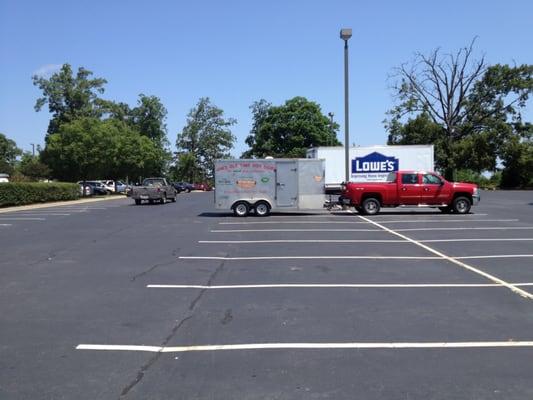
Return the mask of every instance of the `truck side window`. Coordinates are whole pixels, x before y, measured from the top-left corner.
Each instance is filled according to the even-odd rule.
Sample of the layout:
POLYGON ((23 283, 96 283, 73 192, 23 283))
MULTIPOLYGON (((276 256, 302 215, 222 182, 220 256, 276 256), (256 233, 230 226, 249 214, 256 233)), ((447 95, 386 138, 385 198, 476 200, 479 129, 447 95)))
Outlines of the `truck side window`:
POLYGON ((441 184, 441 180, 437 176, 430 174, 425 174, 423 177, 423 183, 426 184, 435 184, 439 185, 441 184))
POLYGON ((397 177, 395 172, 390 172, 387 177, 386 180, 386 182, 391 183, 395 183, 397 177))
POLYGON ((417 184, 418 182, 418 175, 416 174, 403 174, 402 177, 402 184, 417 184))

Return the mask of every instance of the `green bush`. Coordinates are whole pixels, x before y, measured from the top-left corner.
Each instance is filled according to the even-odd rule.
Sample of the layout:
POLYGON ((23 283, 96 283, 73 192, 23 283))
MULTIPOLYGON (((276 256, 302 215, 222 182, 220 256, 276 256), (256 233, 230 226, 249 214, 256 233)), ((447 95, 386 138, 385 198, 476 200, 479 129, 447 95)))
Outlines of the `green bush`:
POLYGON ((0 183, 0 207, 23 205, 27 204, 57 201, 73 200, 80 197, 80 188, 78 184, 72 183, 45 183, 23 182, 11 182, 9 183, 0 183))

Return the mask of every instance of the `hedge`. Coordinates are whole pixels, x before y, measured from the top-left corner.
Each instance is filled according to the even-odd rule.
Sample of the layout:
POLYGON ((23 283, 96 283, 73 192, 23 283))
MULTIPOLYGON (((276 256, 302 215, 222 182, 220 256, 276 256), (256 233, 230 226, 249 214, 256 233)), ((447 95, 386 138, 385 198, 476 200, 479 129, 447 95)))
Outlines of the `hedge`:
POLYGON ((80 195, 80 185, 73 183, 57 183, 11 182, 9 183, 0 183, 0 207, 24 205, 28 204, 79 199, 80 195))

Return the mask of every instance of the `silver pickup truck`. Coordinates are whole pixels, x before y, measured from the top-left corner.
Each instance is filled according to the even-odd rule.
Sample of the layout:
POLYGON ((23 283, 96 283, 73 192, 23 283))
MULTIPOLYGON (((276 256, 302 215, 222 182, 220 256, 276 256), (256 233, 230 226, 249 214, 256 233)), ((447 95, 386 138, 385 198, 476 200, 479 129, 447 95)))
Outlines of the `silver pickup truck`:
POLYGON ((165 178, 148 178, 143 180, 142 186, 134 186, 131 191, 130 197, 134 199, 136 205, 140 205, 143 200, 147 201, 151 204, 157 201, 162 204, 165 204, 167 200, 176 201, 177 192, 172 185, 169 185, 165 178))

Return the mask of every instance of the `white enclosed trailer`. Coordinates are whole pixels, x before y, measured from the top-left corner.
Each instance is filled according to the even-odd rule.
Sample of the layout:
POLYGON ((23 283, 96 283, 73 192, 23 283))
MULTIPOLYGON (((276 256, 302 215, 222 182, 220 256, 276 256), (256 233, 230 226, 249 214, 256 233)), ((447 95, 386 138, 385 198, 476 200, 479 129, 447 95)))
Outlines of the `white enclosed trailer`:
POLYGON ((257 216, 266 216, 272 211, 284 211, 322 209, 325 201, 325 190, 324 181, 325 175, 324 160, 312 159, 247 159, 242 160, 216 160, 215 165, 215 205, 217 209, 232 210, 236 216, 246 216, 253 210, 257 216))
MULTIPOLYGON (((434 145, 382 145, 381 146, 351 147, 349 152, 350 160, 350 181, 359 182, 376 182, 385 181, 389 172, 401 170, 434 171, 434 145)), ((345 181, 345 169, 344 146, 336 147, 318 147, 309 149, 306 155, 307 159, 325 159, 325 185, 328 192, 340 189, 340 184, 345 181)))

